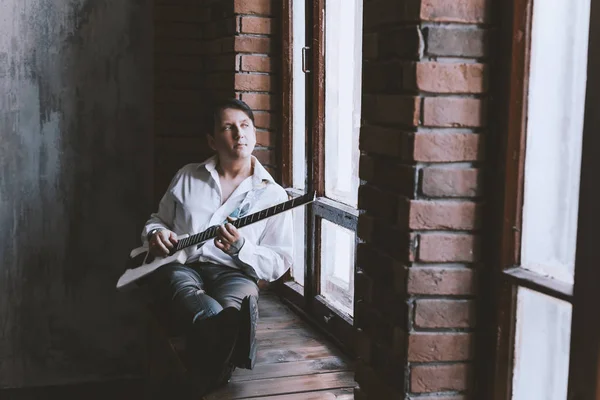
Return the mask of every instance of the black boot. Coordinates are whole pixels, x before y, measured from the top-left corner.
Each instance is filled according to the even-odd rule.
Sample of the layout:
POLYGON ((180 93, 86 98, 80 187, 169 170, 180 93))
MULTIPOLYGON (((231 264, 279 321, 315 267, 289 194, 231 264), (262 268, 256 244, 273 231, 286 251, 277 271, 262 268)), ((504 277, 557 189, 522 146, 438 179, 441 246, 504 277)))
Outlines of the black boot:
POLYGON ((240 323, 239 332, 236 349, 234 357, 234 364, 240 368, 249 369, 253 369, 256 359, 257 348, 256 343, 256 331, 258 320, 258 307, 257 298, 253 296, 248 296, 243 299, 240 311, 240 323))

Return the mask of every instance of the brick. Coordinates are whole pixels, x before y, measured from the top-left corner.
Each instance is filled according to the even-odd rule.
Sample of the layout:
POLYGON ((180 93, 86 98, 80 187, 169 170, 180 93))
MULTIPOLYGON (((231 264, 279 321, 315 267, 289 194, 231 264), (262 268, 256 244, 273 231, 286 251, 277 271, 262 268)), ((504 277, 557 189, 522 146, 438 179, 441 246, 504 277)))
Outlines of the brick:
POLYGON ((197 119, 192 120, 183 122, 175 120, 163 120, 165 119, 158 120, 158 115, 155 124, 155 136, 159 137, 174 136, 179 136, 179 137, 203 135, 205 134, 199 126, 199 123, 197 119))
POLYGON ((365 125, 362 126, 359 138, 359 145, 360 149, 370 153, 392 156, 398 156, 402 155, 404 150, 408 145, 409 136, 408 134, 397 129, 378 127, 380 126, 365 125))
POLYGON ((490 16, 491 0, 455 0, 451 1, 443 0, 421 0, 420 18, 425 21, 444 22, 473 23, 482 23, 489 22, 490 16))
POLYGON ((374 236, 375 224, 375 219, 369 215, 365 214, 361 214, 358 219, 357 232, 357 236, 365 241, 370 242, 374 236))
POLYGON ((360 156, 359 163, 359 178, 363 180, 370 181, 374 180, 376 176, 376 161, 375 157, 372 157, 364 154, 360 156))
POLYGON ((268 129, 274 129, 275 127, 275 119, 270 113, 257 111, 258 112, 254 112, 255 121, 255 125, 257 128, 268 129))
POLYGON ((204 59, 204 70, 208 72, 219 71, 224 71, 233 72, 235 65, 235 54, 225 54, 221 55, 205 56, 204 59))
POLYGON ((368 275, 369 278, 375 280, 378 285, 385 284, 390 284, 393 279, 405 269, 401 264, 382 252, 376 249, 373 245, 366 243, 360 243, 357 247, 357 266, 359 266, 364 274, 368 275))
POLYGON ((469 333, 411 333, 408 338, 408 362, 429 362, 452 361, 467 361, 473 359, 473 335, 469 333))
MULTIPOLYGON (((371 365, 376 371, 381 378, 383 382, 387 383, 392 388, 398 390, 405 390, 405 383, 403 379, 398 379, 399 371, 404 371, 406 368, 402 359, 398 358, 394 358, 394 350, 389 346, 380 342, 374 341, 372 345, 372 354, 371 365)), ((395 399, 399 397, 392 397, 391 399, 395 399)), ((377 397, 378 400, 383 397, 377 397)), ((384 399, 388 399, 388 397, 384 397, 384 399)))
POLYGON ((267 92, 271 91, 273 86, 272 82, 274 78, 270 75, 241 73, 235 73, 235 90, 246 91, 263 91, 267 92))
POLYGON ((458 267, 410 267, 407 272, 407 293, 413 295, 472 295, 476 293, 477 287, 476 274, 473 269, 458 267))
MULTIPOLYGON (((209 96, 211 96, 212 100, 217 101, 225 100, 236 96, 236 95, 231 88, 230 90, 212 90, 209 92, 209 96)), ((228 80, 229 78, 230 80, 232 76, 233 78, 233 74, 229 74, 228 80)), ((232 88, 233 86, 233 81, 232 83, 232 88)))
POLYGON ((419 299, 415 301, 415 312, 414 323, 416 328, 472 328, 476 326, 475 315, 475 303, 471 300, 461 300, 419 299))
POLYGON ((402 90, 403 81, 402 78, 402 73, 403 69, 401 63, 396 61, 391 62, 365 62, 363 65, 363 93, 383 93, 398 92, 402 90))
POLYGON ((272 15, 273 11, 272 4, 272 0, 234 0, 234 12, 237 14, 249 14, 268 15, 272 15))
POLYGON ((436 93, 482 93, 487 91, 487 70, 485 64, 444 63, 432 62, 412 63, 404 70, 403 79, 404 88, 414 90, 436 93))
POLYGON ((387 219, 393 221, 397 215, 400 198, 395 194, 381 190, 370 185, 360 185, 358 193, 358 208, 365 210, 375 217, 387 219))
POLYGON ((426 233, 419 236, 418 255, 418 260, 425 262, 475 262, 480 260, 480 246, 479 239, 476 235, 447 233, 426 233))
POLYGON ((209 11, 210 21, 216 21, 221 20, 225 18, 233 16, 234 12, 234 4, 230 1, 210 1, 204 2, 207 3, 206 7, 209 11))
MULTIPOLYGON (((205 54, 207 50, 203 42, 194 40, 166 38, 164 39, 160 38, 155 40, 155 55, 174 55, 195 56, 205 54)), ((161 58, 166 56, 157 56, 161 58)))
POLYGON ((273 95, 266 94, 250 93, 240 93, 241 100, 245 102, 254 110, 273 110, 274 106, 275 99, 273 95))
POLYGON ((197 105, 199 110, 207 106, 206 97, 206 93, 201 90, 178 90, 163 88, 156 88, 155 93, 155 103, 159 104, 162 103, 187 104, 192 104, 197 105))
POLYGON ((200 7, 196 4, 192 5, 170 5, 156 5, 154 14, 156 22, 185 22, 189 23, 206 22, 210 19, 206 9, 200 7))
POLYGON ((203 70, 204 65, 202 56, 181 56, 171 55, 167 57, 163 56, 155 58, 154 66, 157 73, 161 71, 181 71, 194 72, 198 73, 203 70))
POLYGON ((424 49, 424 41, 420 29, 416 26, 409 27, 404 27, 379 34, 378 51, 380 58, 399 58, 415 60, 420 59, 424 49))
POLYGON ((216 72, 218 73, 205 74, 203 77, 203 84, 204 88, 213 90, 218 89, 226 91, 231 92, 234 87, 234 85, 232 73, 224 72, 216 72))
MULTIPOLYGON (((155 74, 155 87, 165 87, 175 89, 200 89, 204 88, 205 76, 197 73, 184 71, 178 71, 177 73, 169 72, 159 72, 155 74)), ((222 84, 226 84, 226 82, 222 82, 222 84)))
POLYGON ((238 31, 242 33, 253 34, 272 34, 272 18, 244 16, 240 18, 239 27, 238 31))
POLYGON ((420 108, 420 101, 419 97, 398 95, 364 95, 362 107, 363 118, 373 123, 398 124, 408 126, 417 126, 419 122, 420 108))
MULTIPOLYGON (((397 261, 383 252, 375 248, 374 244, 364 243, 358 244, 357 260, 357 264, 361 269, 373 282, 374 287, 370 293, 371 295, 370 301, 373 302, 373 290, 388 290, 398 294, 405 294, 406 290, 407 272, 408 268, 404 266, 402 262, 397 261)), ((402 306, 406 315, 407 311, 405 307, 405 302, 402 306)))
POLYGON ((154 36, 157 38, 180 38, 198 40, 202 39, 202 30, 195 24, 190 23, 170 22, 156 22, 154 25, 154 36))
MULTIPOLYGON (((378 285, 372 293, 372 303, 375 308, 379 310, 384 321, 391 326, 406 326, 409 313, 409 308, 405 299, 401 293, 396 293, 391 286, 386 283, 385 285, 378 285)), ((385 338, 385 343, 387 343, 391 346, 393 342, 393 329, 386 326, 383 329, 380 336, 385 338)))
POLYGON ((246 72, 272 72, 274 68, 272 58, 267 56, 245 55, 240 55, 240 70, 246 72))
POLYGON ((236 19, 233 17, 229 17, 229 18, 206 24, 202 28, 202 34, 204 39, 210 39, 219 38, 225 36, 233 36, 236 31, 236 19))
POLYGON ((371 347, 372 345, 371 340, 368 335, 367 335, 360 329, 356 330, 354 347, 357 355, 360 359, 362 361, 370 364, 371 360, 371 347))
POLYGON ((425 39, 425 54, 432 56, 463 57, 486 57, 489 53, 489 42, 490 38, 489 31, 485 30, 459 27, 430 27, 423 30, 423 35, 425 39))
POLYGON ((358 221, 357 235, 362 239, 368 242, 396 260, 400 261, 413 260, 414 258, 413 250, 416 237, 408 232, 397 227, 390 226, 388 221, 379 220, 368 214, 364 213, 359 216, 358 221))
POLYGON ((247 53, 267 53, 271 52, 272 48, 272 43, 270 38, 250 36, 241 35, 243 36, 236 36, 234 43, 234 51, 238 52, 247 53))
POLYGON ((367 31, 372 28, 381 25, 412 21, 417 22, 419 17, 419 1, 417 0, 396 1, 382 0, 373 0, 364 4, 364 27, 367 31))
POLYGON ((451 201, 443 200, 439 201, 425 200, 414 200, 404 203, 400 203, 400 208, 398 211, 398 224, 402 226, 408 222, 408 228, 416 230, 470 230, 479 229, 481 225, 481 207, 479 204, 467 201, 451 201))
POLYGON ((415 166, 402 164, 390 160, 373 157, 366 155, 362 155, 360 160, 359 169, 359 177, 378 187, 390 189, 397 193, 406 197, 411 197, 414 195, 416 182, 416 170, 415 166))
POLYGON ((355 278, 355 291, 354 295, 356 300, 362 300, 369 303, 372 302, 372 295, 374 284, 372 279, 366 274, 362 271, 357 271, 355 278))
POLYGON ((371 33, 363 35, 363 57, 365 60, 376 59, 378 56, 378 33, 371 33))
POLYGON ((452 365, 432 365, 412 366, 410 373, 410 391, 414 393, 425 393, 451 391, 462 391, 468 389, 471 378, 471 367, 466 364, 454 364, 452 365))
POLYGON ((379 374, 369 366, 362 362, 356 363, 355 380, 359 383, 361 391, 364 391, 369 399, 404 399, 403 390, 395 389, 382 380, 379 374))
POLYGON ((383 319, 381 314, 377 308, 373 305, 364 301, 357 301, 355 304, 355 327, 361 329, 370 337, 375 341, 379 341, 383 343, 391 343, 393 339, 393 328, 383 319))
POLYGON ((276 144, 274 134, 273 132, 262 130, 257 130, 256 136, 257 144, 258 146, 262 146, 266 147, 273 146, 276 144))
POLYGON ((265 166, 265 168, 270 175, 275 177, 279 175, 279 170, 278 168, 274 168, 270 166, 265 166))
POLYGON ((447 162, 470 161, 481 161, 484 156, 484 149, 482 136, 478 134, 464 133, 415 133, 414 137, 413 154, 414 161, 429 162, 447 162))
MULTIPOLYGON (((174 129, 183 125, 187 125, 191 124, 196 123, 196 128, 195 130, 197 134, 206 133, 202 131, 201 120, 198 116, 198 110, 192 113, 187 109, 178 110, 177 108, 173 107, 165 107, 156 115, 156 119, 162 122, 167 121, 171 121, 174 129)), ((173 131, 170 129, 171 135, 173 135, 173 131)))
POLYGON ((466 169, 429 167, 423 169, 422 174, 421 187, 421 191, 424 195, 432 197, 474 197, 483 195, 483 175, 479 169, 472 168, 466 169))
POLYGON ((273 150, 263 149, 255 149, 253 153, 256 158, 258 159, 261 164, 266 165, 272 165, 270 166, 276 165, 276 156, 274 151, 273 150))
POLYGON ((225 37, 223 38, 215 39, 207 42, 203 42, 203 54, 208 54, 213 55, 225 53, 229 53, 234 51, 234 47, 235 41, 233 37, 225 37))
POLYGON ((486 125, 486 116, 487 112, 485 100, 468 98, 446 98, 439 97, 435 98, 425 98, 423 101, 423 125, 435 127, 482 127, 486 125))

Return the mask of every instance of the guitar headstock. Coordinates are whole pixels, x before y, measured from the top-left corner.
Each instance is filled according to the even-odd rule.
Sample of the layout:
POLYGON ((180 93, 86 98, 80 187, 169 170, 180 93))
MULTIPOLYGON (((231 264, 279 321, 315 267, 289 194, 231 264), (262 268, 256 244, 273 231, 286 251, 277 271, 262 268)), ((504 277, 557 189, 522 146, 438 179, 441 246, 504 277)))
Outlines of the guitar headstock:
POLYGON ((302 203, 306 203, 307 204, 316 200, 316 191, 314 191, 310 193, 306 193, 306 194, 302 196, 302 203))

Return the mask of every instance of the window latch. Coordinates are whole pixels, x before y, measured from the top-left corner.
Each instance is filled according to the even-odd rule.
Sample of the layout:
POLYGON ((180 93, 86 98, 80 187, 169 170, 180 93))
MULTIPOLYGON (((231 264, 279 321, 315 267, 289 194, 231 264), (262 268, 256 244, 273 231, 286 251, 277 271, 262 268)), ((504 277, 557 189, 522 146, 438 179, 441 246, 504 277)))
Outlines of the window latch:
POLYGON ((302 71, 305 73, 310 73, 310 69, 308 68, 310 60, 309 59, 310 54, 306 54, 312 49, 310 47, 304 46, 306 47, 302 47, 302 71))

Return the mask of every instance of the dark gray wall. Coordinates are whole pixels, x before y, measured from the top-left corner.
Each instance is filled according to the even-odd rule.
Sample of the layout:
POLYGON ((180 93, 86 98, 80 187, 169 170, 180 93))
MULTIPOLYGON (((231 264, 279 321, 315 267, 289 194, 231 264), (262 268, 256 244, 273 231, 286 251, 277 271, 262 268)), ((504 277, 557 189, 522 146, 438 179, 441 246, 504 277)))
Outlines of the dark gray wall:
POLYGON ((144 341, 143 313, 129 297, 116 292, 114 286, 130 249, 138 245, 140 228, 151 210, 152 152, 152 0, 0 0, 0 388, 88 381, 135 375, 141 372, 144 341))

